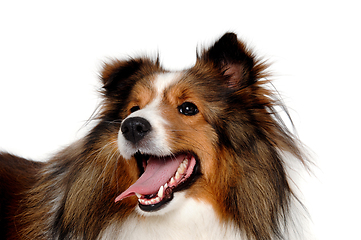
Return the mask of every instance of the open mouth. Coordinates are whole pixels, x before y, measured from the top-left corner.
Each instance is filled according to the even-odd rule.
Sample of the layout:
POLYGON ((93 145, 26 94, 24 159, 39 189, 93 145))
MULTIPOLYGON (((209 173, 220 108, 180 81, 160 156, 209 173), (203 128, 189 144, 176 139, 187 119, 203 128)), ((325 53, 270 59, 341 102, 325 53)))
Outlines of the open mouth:
POLYGON ((146 155, 144 155, 138 152, 134 156, 137 162, 141 175, 137 181, 115 199, 116 202, 128 197, 135 195, 138 197, 138 202, 140 209, 147 212, 159 210, 173 199, 174 192, 186 189, 191 186, 199 175, 200 176, 198 162, 194 154, 188 153, 182 153, 165 157, 161 157, 146 155))

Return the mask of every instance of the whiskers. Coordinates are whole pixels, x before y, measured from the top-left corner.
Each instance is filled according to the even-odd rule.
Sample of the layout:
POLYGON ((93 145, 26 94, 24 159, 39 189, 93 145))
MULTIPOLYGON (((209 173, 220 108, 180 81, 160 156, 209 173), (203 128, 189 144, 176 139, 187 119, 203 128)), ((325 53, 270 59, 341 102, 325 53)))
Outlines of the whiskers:
POLYGON ((113 124, 119 124, 120 125, 121 124, 123 120, 121 119, 116 119, 118 120, 106 121, 108 120, 103 121, 104 123, 113 124))
POLYGON ((102 104, 98 104, 98 105, 91 115, 87 120, 83 121, 84 122, 83 124, 78 131, 79 132, 85 129, 90 129, 94 126, 95 126, 100 122, 104 122, 104 123, 120 125, 122 123, 123 119, 109 120, 105 120, 101 113, 102 107, 103 107, 102 104))

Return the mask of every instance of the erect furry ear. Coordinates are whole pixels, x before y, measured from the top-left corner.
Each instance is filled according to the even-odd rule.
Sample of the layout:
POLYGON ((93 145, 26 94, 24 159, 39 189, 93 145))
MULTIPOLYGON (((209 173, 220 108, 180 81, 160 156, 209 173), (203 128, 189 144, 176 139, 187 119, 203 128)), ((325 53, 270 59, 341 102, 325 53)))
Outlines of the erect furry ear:
POLYGON ((103 69, 101 73, 101 79, 103 83, 103 89, 105 90, 105 94, 109 96, 119 95, 123 93, 122 92, 131 90, 129 89, 134 83, 136 76, 143 76, 149 74, 153 71, 159 70, 159 63, 157 59, 156 63, 149 59, 145 58, 139 58, 137 59, 131 59, 127 61, 115 60, 109 63, 105 63, 103 69))
POLYGON ((129 78, 137 72, 140 68, 142 64, 142 63, 141 59, 137 60, 133 60, 125 61, 115 60, 110 63, 105 63, 103 69, 101 73, 101 78, 103 85, 103 90, 104 88, 106 94, 111 95, 112 95, 112 93, 120 88, 124 80, 129 78))
POLYGON ((239 89, 250 85, 256 82, 256 77, 257 73, 253 69, 255 65, 255 61, 252 53, 248 51, 243 43, 237 39, 237 35, 233 33, 226 33, 211 47, 203 53, 200 59, 206 62, 212 62, 214 66, 218 68, 224 75, 228 77, 228 86, 231 88, 239 89))

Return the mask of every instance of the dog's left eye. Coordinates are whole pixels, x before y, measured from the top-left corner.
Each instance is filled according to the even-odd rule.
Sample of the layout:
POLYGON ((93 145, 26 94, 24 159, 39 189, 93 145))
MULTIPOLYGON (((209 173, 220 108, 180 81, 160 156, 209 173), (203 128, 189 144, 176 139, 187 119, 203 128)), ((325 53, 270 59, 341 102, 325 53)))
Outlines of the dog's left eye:
POLYGON ((178 111, 182 114, 188 116, 192 116, 198 113, 199 111, 196 105, 190 102, 185 102, 179 106, 178 107, 178 111))

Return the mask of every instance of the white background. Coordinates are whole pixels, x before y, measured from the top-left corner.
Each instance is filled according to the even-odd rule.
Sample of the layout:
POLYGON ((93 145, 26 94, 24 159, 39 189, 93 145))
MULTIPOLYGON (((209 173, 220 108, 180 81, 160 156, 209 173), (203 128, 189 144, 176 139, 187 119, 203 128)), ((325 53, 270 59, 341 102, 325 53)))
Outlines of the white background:
POLYGON ((356 1, 269 1, 161 1, 56 1, 15 1, 0 2, 0 148, 20 155, 38 160, 45 160, 60 148, 82 136, 88 128, 83 126, 101 100, 96 92, 99 88, 98 73, 103 61, 113 57, 123 58, 143 54, 154 56, 158 53, 164 66, 171 69, 181 69, 194 64, 197 47, 207 46, 226 31, 234 31, 262 56, 274 63, 271 69, 274 73, 274 84, 281 93, 292 114, 300 138, 311 150, 317 166, 314 170, 315 177, 304 175, 300 188, 313 221, 310 239, 330 240, 337 239, 361 239, 359 231, 361 225, 360 214, 361 190, 360 165, 360 85, 361 25, 360 3, 356 1))

